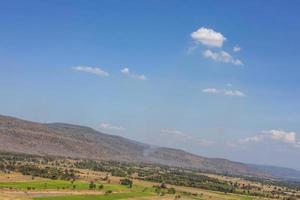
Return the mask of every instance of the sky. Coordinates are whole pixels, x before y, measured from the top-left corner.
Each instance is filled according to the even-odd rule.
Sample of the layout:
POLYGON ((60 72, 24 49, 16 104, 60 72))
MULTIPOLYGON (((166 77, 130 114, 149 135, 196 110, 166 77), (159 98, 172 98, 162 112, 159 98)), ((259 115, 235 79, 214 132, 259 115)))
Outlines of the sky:
POLYGON ((96 0, 85 1, 81 0, 21 1, 0 1, 0 114, 41 122, 61 122, 85 125, 106 133, 118 135, 154 145, 178 148, 200 155, 210 157, 219 157, 249 163, 290 167, 300 170, 300 67, 300 22, 300 2, 295 0, 287 2, 278 0, 260 1, 241 1, 153 0, 148 1, 96 0))

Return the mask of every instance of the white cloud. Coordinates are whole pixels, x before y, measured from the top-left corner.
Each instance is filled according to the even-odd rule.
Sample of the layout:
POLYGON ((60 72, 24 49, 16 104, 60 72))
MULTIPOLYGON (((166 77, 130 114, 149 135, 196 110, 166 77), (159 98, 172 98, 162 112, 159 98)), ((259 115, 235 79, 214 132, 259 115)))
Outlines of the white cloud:
POLYGON ((139 80, 147 80, 146 76, 144 75, 136 75, 133 77, 139 80))
POLYGON ((229 96, 234 96, 245 97, 246 95, 242 92, 238 90, 223 90, 224 95, 229 96))
POLYGON ((243 63, 238 59, 233 58, 230 54, 225 51, 214 52, 210 50, 206 50, 201 54, 206 58, 211 59, 218 62, 230 63, 236 65, 243 65, 243 63))
POLYGON ((129 75, 130 71, 129 73, 129 68, 125 68, 121 70, 121 73, 125 75, 129 75))
POLYGON ((215 88, 206 88, 202 90, 202 92, 207 93, 213 94, 217 94, 221 93, 221 91, 215 88))
POLYGON ((265 134, 269 134, 271 138, 271 139, 279 141, 286 143, 295 144, 297 143, 296 137, 296 133, 294 132, 287 132, 280 130, 270 130, 268 131, 264 131, 265 134))
POLYGON ((132 74, 129 69, 130 68, 124 68, 120 70, 123 75, 130 77, 134 79, 140 80, 142 81, 147 80, 147 77, 146 76, 142 74, 143 75, 132 74))
POLYGON ((197 30, 191 33, 191 37, 197 42, 209 47, 222 47, 224 42, 226 39, 221 33, 217 32, 212 29, 202 27, 197 30))
POLYGON ((242 139, 241 138, 238 142, 241 144, 253 143, 260 142, 264 141, 265 137, 264 135, 258 135, 256 136, 249 137, 242 139))
POLYGON ((298 140, 295 132, 289 132, 282 130, 265 130, 267 131, 262 131, 260 134, 250 137, 239 140, 238 143, 243 144, 251 143, 255 143, 267 141, 276 141, 294 146, 295 147, 300 147, 300 141, 298 140))
POLYGON ((108 73, 104 71, 100 68, 96 67, 82 66, 78 66, 71 68, 76 71, 84 72, 94 74, 102 77, 106 77, 109 76, 109 73, 108 73))
MULTIPOLYGON (((223 34, 214 30, 209 28, 202 27, 197 30, 191 33, 191 37, 195 42, 192 46, 188 48, 188 54, 190 54, 201 44, 209 48, 218 47, 216 48, 221 48, 221 51, 215 52, 208 49, 203 52, 203 57, 211 59, 219 62, 230 63, 236 65, 243 65, 242 61, 238 59, 234 58, 227 52, 223 50, 222 51, 223 44, 227 39, 223 35, 223 34)), ((237 52, 241 51, 241 49, 238 45, 233 48, 233 52, 237 52)))
POLYGON ((215 94, 219 94, 227 96, 245 97, 246 96, 245 93, 242 92, 238 90, 230 90, 224 89, 210 88, 206 88, 201 91, 204 93, 215 94))
POLYGON ((240 52, 241 50, 242 49, 238 46, 236 46, 233 48, 233 52, 240 52))
POLYGON ((100 126, 100 128, 109 130, 118 131, 123 131, 126 129, 124 127, 120 126, 110 125, 112 124, 106 123, 101 123, 100 126))

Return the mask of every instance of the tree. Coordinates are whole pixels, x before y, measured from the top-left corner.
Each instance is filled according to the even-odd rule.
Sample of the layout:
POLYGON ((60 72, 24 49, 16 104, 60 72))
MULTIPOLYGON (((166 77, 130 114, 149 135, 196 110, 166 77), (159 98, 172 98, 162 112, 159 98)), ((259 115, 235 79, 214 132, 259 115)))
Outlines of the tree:
POLYGON ((123 179, 121 179, 120 182, 121 185, 125 185, 129 187, 130 188, 132 188, 133 182, 133 181, 127 178, 123 179))
POLYGON ((93 181, 91 181, 89 185, 89 189, 96 189, 96 183, 95 185, 93 181))
POLYGON ((103 189, 104 185, 103 187, 103 184, 99 185, 98 188, 99 190, 103 189))

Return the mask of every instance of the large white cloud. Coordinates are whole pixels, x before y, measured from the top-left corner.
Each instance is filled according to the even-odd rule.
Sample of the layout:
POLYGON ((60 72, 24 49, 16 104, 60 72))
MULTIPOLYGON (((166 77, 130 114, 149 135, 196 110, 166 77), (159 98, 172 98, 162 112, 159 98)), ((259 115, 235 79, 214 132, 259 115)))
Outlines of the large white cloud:
POLYGON ((246 94, 238 90, 232 90, 224 89, 210 88, 206 88, 201 91, 204 93, 215 94, 219 94, 227 96, 231 96, 244 97, 246 96, 246 94))
POLYGON ((221 50, 223 51, 215 52, 210 50, 206 50, 203 52, 203 56, 206 58, 211 59, 218 62, 231 63, 235 65, 243 65, 243 63, 238 59, 233 58, 228 52, 221 50))
POLYGON ((96 67, 82 66, 78 66, 71 68, 76 71, 84 72, 94 74, 99 76, 106 77, 110 75, 108 74, 110 73, 106 72, 100 68, 96 67))
POLYGON ((209 47, 222 47, 224 42, 226 39, 221 33, 217 32, 212 29, 202 27, 197 30, 191 33, 191 37, 197 42, 209 47))
MULTIPOLYGON (((191 33, 191 37, 195 42, 193 46, 192 46, 188 49, 188 53, 191 54, 199 45, 200 44, 208 48, 219 48, 222 50, 218 51, 213 51, 209 49, 203 51, 202 55, 206 58, 225 63, 230 63, 236 65, 243 65, 242 61, 238 59, 235 58, 227 52, 222 49, 224 43, 227 39, 223 35, 223 34, 214 30, 209 28, 202 27, 197 30, 191 33)), ((233 47, 233 52, 238 52, 242 49, 238 46, 233 47)))
POLYGON ((142 81, 147 80, 147 77, 146 76, 142 74, 140 75, 134 74, 130 72, 129 68, 124 68, 120 70, 123 75, 130 77, 134 79, 140 80, 142 81))

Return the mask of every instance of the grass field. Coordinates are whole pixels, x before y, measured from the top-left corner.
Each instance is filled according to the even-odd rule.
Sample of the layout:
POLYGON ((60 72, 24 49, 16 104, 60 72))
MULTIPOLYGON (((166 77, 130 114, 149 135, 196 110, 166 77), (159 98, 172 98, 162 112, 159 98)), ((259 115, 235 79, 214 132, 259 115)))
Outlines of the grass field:
MULTIPOLYGON (((30 180, 29 177, 22 176, 13 173, 11 176, 18 178, 8 180, 2 179, 0 183, 0 199, 3 200, 115 200, 119 199, 136 200, 175 200, 175 195, 166 194, 162 196, 158 196, 155 192, 155 190, 152 186, 156 184, 154 183, 136 180, 132 188, 118 184, 118 177, 111 177, 113 183, 103 183, 103 189, 98 188, 102 183, 95 183, 97 189, 93 190, 89 190, 89 180, 78 180, 74 182, 60 180, 40 179, 30 180), (112 193, 106 194, 108 190, 112 193), (73 185, 77 185, 74 189, 73 185)), ((181 196, 180 200, 248 200, 263 199, 244 195, 230 194, 232 193, 225 194, 221 192, 205 190, 194 188, 176 186, 172 186, 178 190, 176 194, 181 196)))
POLYGON ((76 181, 72 183, 68 181, 58 180, 42 180, 44 181, 36 180, 38 181, 33 180, 31 181, 24 181, 4 182, 0 182, 0 189, 5 190, 1 192, 0 199, 7 200, 27 199, 56 200, 72 200, 70 199, 79 200, 93 200, 120 199, 137 198, 154 195, 154 191, 151 187, 147 187, 139 185, 135 185, 131 188, 122 185, 116 184, 96 184, 97 189, 99 185, 103 185, 102 189, 89 190, 89 182, 81 181, 76 181), (28 196, 32 196, 32 198, 26 198, 16 194, 14 194, 14 191, 22 191, 28 196), (43 197, 34 197, 35 194, 46 195, 43 197), (54 193, 41 193, 45 191, 51 191, 54 193), (111 194, 105 194, 106 190, 112 192, 111 194), (72 185, 76 185, 75 189, 72 185), (102 194, 96 192, 101 192, 102 190, 102 194), (69 193, 72 192, 72 195, 69 193))
MULTIPOLYGON (((80 181, 76 181, 72 183, 68 181, 58 180, 48 180, 46 181, 36 181, 16 182, 0 182, 0 188, 7 188, 23 190, 28 190, 28 188, 36 190, 55 189, 55 190, 64 189, 73 189, 74 184, 75 185, 74 189, 79 190, 88 190, 89 188, 89 184, 88 182, 80 181)), ((121 191, 128 190, 128 187, 122 185, 108 184, 103 184, 103 190, 112 190, 121 191)), ((140 187, 136 185, 132 187, 135 188, 133 189, 138 188, 140 187)), ((101 184, 96 184, 97 187, 101 184)))

